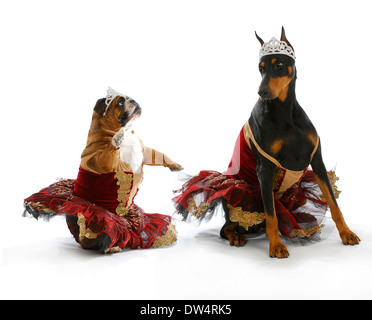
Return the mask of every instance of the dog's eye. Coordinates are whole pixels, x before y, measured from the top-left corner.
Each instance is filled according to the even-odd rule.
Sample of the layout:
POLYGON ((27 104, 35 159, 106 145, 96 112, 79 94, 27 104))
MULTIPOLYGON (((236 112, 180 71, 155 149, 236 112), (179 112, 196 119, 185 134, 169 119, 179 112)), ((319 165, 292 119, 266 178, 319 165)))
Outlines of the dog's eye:
POLYGON ((283 63, 279 62, 276 64, 277 68, 278 69, 280 69, 278 70, 282 69, 283 65, 283 63))
POLYGON ((121 107, 123 107, 125 102, 125 99, 120 99, 118 102, 118 106, 121 107))

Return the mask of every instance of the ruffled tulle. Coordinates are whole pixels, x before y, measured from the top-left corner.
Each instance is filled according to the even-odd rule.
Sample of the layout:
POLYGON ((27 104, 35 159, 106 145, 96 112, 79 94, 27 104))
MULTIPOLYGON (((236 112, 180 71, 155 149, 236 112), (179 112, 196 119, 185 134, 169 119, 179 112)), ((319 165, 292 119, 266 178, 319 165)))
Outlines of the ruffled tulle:
POLYGON ((106 253, 118 252, 126 248, 132 248, 130 249, 156 247, 170 245, 176 241, 176 232, 174 227, 171 223, 171 217, 166 215, 156 214, 146 214, 141 208, 134 204, 131 205, 124 216, 120 216, 110 211, 103 207, 79 197, 73 193, 75 180, 71 179, 66 179, 55 183, 25 199, 25 207, 27 212, 37 218, 42 217, 48 219, 57 215, 66 215, 67 224, 76 241, 81 244, 83 248, 99 250, 106 253))
MULTIPOLYGON (((201 221, 206 218, 210 218, 216 211, 218 205, 224 200, 224 206, 229 212, 229 218, 232 222, 236 222, 247 231, 256 232, 265 227, 265 214, 259 186, 213 171, 204 170, 185 183, 180 190, 175 191, 177 195, 173 200, 177 213, 185 220, 201 221)), ((328 208, 327 204, 322 198, 322 194, 315 180, 314 172, 308 170, 299 181, 278 198, 274 199, 279 229, 282 236, 292 238, 296 237, 309 238, 321 232, 322 222, 328 208)), ((339 193, 335 185, 337 178, 333 172, 328 172, 335 190, 335 195, 339 193)))

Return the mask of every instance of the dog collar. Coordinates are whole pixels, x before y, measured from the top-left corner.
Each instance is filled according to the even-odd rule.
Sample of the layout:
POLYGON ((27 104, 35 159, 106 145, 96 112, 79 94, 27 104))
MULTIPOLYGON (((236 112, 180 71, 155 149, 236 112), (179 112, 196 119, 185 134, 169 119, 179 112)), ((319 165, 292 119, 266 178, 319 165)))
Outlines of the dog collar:
POLYGON ((267 42, 262 45, 259 54, 259 58, 263 57, 264 56, 274 54, 283 54, 289 56, 295 60, 296 58, 294 50, 285 42, 279 40, 274 37, 269 41, 267 42))

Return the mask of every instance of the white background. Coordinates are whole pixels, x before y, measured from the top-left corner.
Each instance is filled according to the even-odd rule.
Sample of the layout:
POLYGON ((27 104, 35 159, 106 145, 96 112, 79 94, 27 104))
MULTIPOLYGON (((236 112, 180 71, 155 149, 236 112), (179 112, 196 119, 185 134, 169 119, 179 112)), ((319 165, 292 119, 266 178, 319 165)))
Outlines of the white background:
MULTIPOLYGON (((370 195, 371 177, 370 109, 371 105, 371 23, 369 1, 311 1, 304 5, 298 1, 140 1, 76 1, 14 1, 0 1, 0 69, 1 121, 1 243, 0 298, 5 299, 75 299, 79 298, 128 299, 360 299, 372 299, 372 248, 370 195), (285 242, 291 254, 287 260, 269 259, 266 238, 251 240, 242 248, 231 247, 219 237, 220 217, 198 228, 178 222, 179 242, 171 248, 127 251, 111 256, 83 250, 72 238, 62 218, 47 222, 22 218, 23 199, 54 182, 57 177, 75 178, 88 133, 92 110, 97 99, 104 97, 108 86, 134 98, 143 107, 143 115, 137 122, 136 131, 145 144, 165 153, 184 166, 186 173, 195 174, 202 169, 226 170, 236 138, 258 97, 257 90, 259 84, 258 61, 259 44, 254 35, 255 29, 266 42, 273 36, 280 37, 282 24, 297 56, 297 98, 317 128, 322 140, 324 158, 329 170, 336 167, 342 192, 339 202, 349 227, 363 239, 359 246, 347 247, 342 245, 332 221, 328 219, 323 241, 308 244, 285 242)), ((135 202, 146 211, 172 214, 172 190, 178 186, 177 175, 164 168, 146 167, 144 181, 135 202)))

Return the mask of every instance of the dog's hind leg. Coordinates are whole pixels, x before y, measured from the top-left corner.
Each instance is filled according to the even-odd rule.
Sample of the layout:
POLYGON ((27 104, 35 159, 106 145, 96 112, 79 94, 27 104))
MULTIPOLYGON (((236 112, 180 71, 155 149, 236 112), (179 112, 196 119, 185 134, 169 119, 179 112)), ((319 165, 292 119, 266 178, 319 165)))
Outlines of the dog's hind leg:
POLYGON ((80 231, 80 227, 78 223, 78 217, 74 216, 67 215, 66 218, 67 225, 75 239, 84 249, 90 249, 97 250, 103 253, 105 253, 111 243, 111 239, 110 238, 107 234, 103 233, 97 237, 92 238, 82 237, 81 238, 80 231))
POLYGON ((223 208, 225 213, 225 217, 226 221, 224 225, 221 229, 220 232, 220 236, 225 239, 228 240, 231 246, 235 246, 239 247, 244 245, 245 241, 244 235, 239 233, 235 232, 236 227, 238 227, 238 223, 234 222, 231 222, 229 218, 229 210, 227 207, 226 200, 223 199, 222 202, 223 208))

